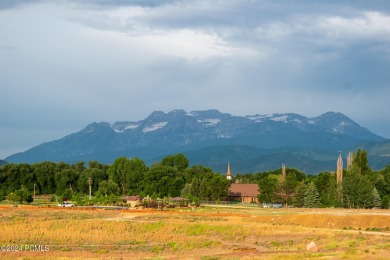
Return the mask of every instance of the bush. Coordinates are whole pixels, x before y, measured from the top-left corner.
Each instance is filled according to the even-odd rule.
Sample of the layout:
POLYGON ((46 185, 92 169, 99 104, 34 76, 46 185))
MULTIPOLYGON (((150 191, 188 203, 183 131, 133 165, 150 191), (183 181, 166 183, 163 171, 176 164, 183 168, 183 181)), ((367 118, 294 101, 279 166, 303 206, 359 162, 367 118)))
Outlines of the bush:
POLYGON ((19 202, 21 199, 16 193, 12 192, 8 194, 7 199, 8 200, 12 202, 19 202))

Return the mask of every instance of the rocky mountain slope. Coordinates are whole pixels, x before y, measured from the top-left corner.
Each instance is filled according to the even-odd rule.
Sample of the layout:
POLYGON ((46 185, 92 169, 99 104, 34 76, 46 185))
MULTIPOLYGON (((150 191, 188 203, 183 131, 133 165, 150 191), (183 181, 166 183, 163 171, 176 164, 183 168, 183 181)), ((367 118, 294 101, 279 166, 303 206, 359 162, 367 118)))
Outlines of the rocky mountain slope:
POLYGON ((241 158, 237 163, 237 170, 254 171, 269 168, 282 163, 282 156, 287 160, 291 160, 295 167, 299 168, 311 161, 310 165, 316 165, 304 168, 310 170, 326 170, 327 167, 321 165, 328 160, 328 164, 342 152, 373 143, 379 144, 387 140, 371 132, 341 113, 329 112, 314 118, 309 118, 296 114, 288 113, 284 114, 252 115, 241 117, 213 110, 187 112, 183 110, 174 110, 167 113, 156 111, 143 120, 137 121, 126 121, 116 122, 112 124, 104 122, 90 124, 80 131, 69 135, 61 139, 41 144, 26 151, 15 154, 5 159, 9 162, 25 162, 32 163, 46 160, 71 162, 97 160, 102 162, 109 163, 121 156, 138 157, 150 163, 168 154, 183 152, 195 160, 192 164, 203 164, 210 166, 220 163, 226 164, 227 159, 235 154, 227 149, 224 157, 215 157, 214 161, 210 159, 216 152, 223 153, 226 147, 241 147, 241 152, 237 152, 236 158, 241 158), (315 151, 326 156, 310 156, 310 151, 315 151), (201 159, 204 154, 209 154, 207 158, 201 159))

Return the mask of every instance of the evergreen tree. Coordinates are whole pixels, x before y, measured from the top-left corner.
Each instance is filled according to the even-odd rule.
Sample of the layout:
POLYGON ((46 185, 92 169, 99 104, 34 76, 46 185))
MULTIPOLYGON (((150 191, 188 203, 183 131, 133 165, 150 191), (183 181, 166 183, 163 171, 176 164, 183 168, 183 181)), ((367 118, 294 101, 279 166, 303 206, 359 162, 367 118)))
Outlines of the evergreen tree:
POLYGON ((295 191, 294 202, 294 206, 300 208, 304 206, 304 201, 306 189, 306 185, 302 180, 302 183, 301 181, 297 187, 296 187, 295 191))
POLYGON ((191 190, 190 192, 193 196, 200 197, 200 182, 198 177, 193 177, 191 184, 190 183, 191 190))
POLYGON ((191 184, 187 183, 186 184, 182 190, 181 191, 181 197, 189 198, 191 195, 191 184))
POLYGON ((375 186, 372 192, 373 200, 372 206, 376 208, 379 208, 381 205, 381 200, 380 195, 377 189, 376 190, 375 186))
POLYGON ((312 181, 308 186, 305 192, 304 203, 304 207, 307 208, 316 208, 320 206, 320 203, 319 194, 315 184, 312 181))
POLYGON ((342 205, 341 203, 342 199, 341 195, 341 187, 337 186, 336 177, 336 173, 322 172, 314 179, 314 182, 320 195, 320 199, 321 205, 328 207, 338 207, 342 205))
POLYGON ((354 153, 352 168, 350 172, 364 175, 367 175, 371 173, 371 168, 369 167, 367 153, 365 150, 358 149, 358 150, 355 155, 354 153))

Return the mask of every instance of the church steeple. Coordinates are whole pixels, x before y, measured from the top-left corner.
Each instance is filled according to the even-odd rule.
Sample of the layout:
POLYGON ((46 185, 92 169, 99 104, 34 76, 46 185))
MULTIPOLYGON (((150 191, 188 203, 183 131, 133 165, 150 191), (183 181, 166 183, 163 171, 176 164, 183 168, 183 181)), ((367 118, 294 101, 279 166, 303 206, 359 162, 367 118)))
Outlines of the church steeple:
POLYGON ((228 162, 228 167, 226 175, 227 180, 231 180, 231 175, 230 166, 230 162, 228 162))

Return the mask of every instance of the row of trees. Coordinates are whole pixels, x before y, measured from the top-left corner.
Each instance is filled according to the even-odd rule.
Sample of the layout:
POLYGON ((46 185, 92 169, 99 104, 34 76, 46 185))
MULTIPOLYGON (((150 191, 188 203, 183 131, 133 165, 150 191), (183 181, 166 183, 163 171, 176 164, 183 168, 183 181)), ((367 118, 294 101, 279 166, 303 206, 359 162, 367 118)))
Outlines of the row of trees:
POLYGON ((343 169, 343 178, 342 183, 337 184, 336 173, 332 172, 322 172, 315 176, 311 175, 307 176, 302 172, 295 169, 286 168, 286 176, 282 176, 282 171, 281 169, 253 174, 235 175, 235 182, 246 183, 258 183, 260 188, 259 202, 268 203, 282 203, 286 205, 293 205, 296 207, 335 207, 358 208, 367 208, 378 207, 389 208, 390 184, 390 165, 379 171, 374 171, 369 167, 366 150, 358 150, 354 155, 354 159, 350 169, 343 169))
MULTIPOLYGON (((101 164, 95 161, 89 162, 87 166, 82 162, 73 164, 46 162, 34 164, 7 164, 0 167, 0 200, 7 198, 17 201, 30 201, 33 190, 37 194, 52 194, 69 199, 87 195, 90 183, 92 195, 100 201, 105 199, 121 195, 138 195, 164 198, 179 196, 203 200, 222 200, 226 198, 231 183, 226 179, 225 175, 215 173, 209 168, 200 165, 189 167, 189 161, 182 153, 165 157, 162 161, 149 167, 139 158, 119 158, 111 165, 101 164)), ((354 160, 352 166, 344 170, 344 177, 342 183, 337 183, 335 172, 323 172, 317 175, 308 175, 295 169, 287 168, 284 176, 281 169, 253 174, 237 174, 231 182, 250 183, 258 183, 260 188, 259 202, 264 203, 281 203, 298 207, 341 207, 354 208, 389 207, 390 185, 390 165, 379 171, 372 171, 368 164, 367 153, 359 149, 354 155, 354 160)))
POLYGON ((122 195, 136 195, 158 197, 173 197, 177 196, 196 197, 203 200, 213 200, 224 199, 227 195, 230 184, 223 175, 214 172, 209 168, 198 166, 189 167, 189 160, 182 154, 166 156, 162 161, 148 168, 140 158, 118 158, 112 165, 105 165, 95 161, 89 162, 87 167, 83 162, 73 164, 46 162, 34 164, 7 164, 0 167, 0 200, 7 198, 19 200, 15 195, 18 190, 28 191, 31 195, 35 190, 35 194, 53 194, 65 198, 78 197, 89 193, 89 187, 91 183, 91 194, 99 198, 122 195))

